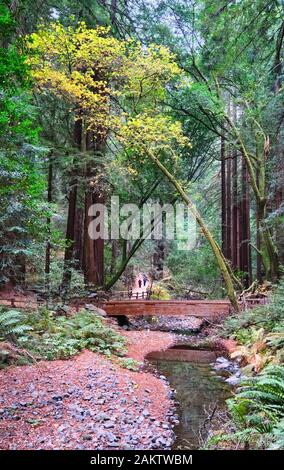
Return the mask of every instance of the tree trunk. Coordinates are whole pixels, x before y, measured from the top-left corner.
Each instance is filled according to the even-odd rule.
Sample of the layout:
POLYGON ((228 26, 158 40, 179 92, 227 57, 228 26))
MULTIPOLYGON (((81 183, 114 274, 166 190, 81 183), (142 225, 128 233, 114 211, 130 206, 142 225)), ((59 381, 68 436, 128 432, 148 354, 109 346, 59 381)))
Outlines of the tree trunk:
MULTIPOLYGON (((47 230, 47 240, 46 244, 45 263, 45 277, 46 289, 49 294, 50 288, 50 272, 51 250, 51 219, 50 215, 48 215, 46 220, 47 230)), ((52 204, 52 193, 53 171, 53 167, 52 158, 50 154, 49 156, 48 173, 47 196, 47 200, 48 204, 52 204)))
MULTIPOLYGON (((231 254, 232 268, 238 270, 240 267, 240 252, 239 248, 240 230, 240 209, 238 187, 238 152, 234 147, 232 150, 232 220, 231 243, 232 243, 231 254)), ((237 104, 233 103, 233 115, 232 117, 235 124, 237 120, 237 110, 236 105, 237 104)))
POLYGON ((244 158, 242 156, 242 189, 241 212, 241 220, 240 243, 240 269, 244 274, 243 283, 246 288, 248 288, 252 281, 251 253, 250 234, 250 215, 249 192, 249 188, 247 166, 244 158))
POLYGON ((85 216, 84 221, 85 219, 84 230, 84 276, 86 285, 93 285, 97 284, 97 276, 95 260, 95 251, 94 240, 89 236, 88 229, 89 225, 93 219, 93 217, 88 215, 89 209, 93 203, 93 194, 92 190, 88 190, 85 194, 85 216))
POLYGON ((84 212, 83 208, 79 207, 78 209, 78 206, 76 210, 75 223, 75 235, 74 252, 75 268, 79 270, 83 270, 83 236, 84 216, 84 212))
POLYGON ((227 236, 226 223, 227 209, 226 186, 226 171, 225 148, 225 141, 223 135, 221 138, 221 146, 220 150, 221 154, 220 153, 221 159, 221 217, 222 247, 222 251, 224 254, 227 253, 227 239, 226 234, 227 236))
MULTIPOLYGON (((95 284, 99 286, 103 286, 104 282, 104 246, 105 242, 103 238, 99 238, 96 240, 94 240, 94 259, 96 271, 96 279, 95 284)), ((100 195, 95 194, 93 199, 95 203, 104 204, 104 198, 100 195)))
MULTIPOLYGON (((95 172, 92 166, 92 162, 87 164, 86 172, 86 176, 88 187, 85 193, 85 212, 84 235, 84 276, 86 285, 98 286, 102 286, 104 282, 104 238, 91 239, 88 232, 89 224, 93 220, 93 216, 89 216, 88 213, 92 204, 104 204, 104 199, 102 193, 103 191, 101 187, 93 187, 92 180, 95 176, 95 172)), ((91 132, 87 132, 86 137, 86 150, 90 151, 92 150, 96 153, 103 153, 105 149, 105 138, 96 136, 91 132)))
POLYGON ((112 275, 115 273, 116 269, 117 260, 119 251, 118 248, 119 248, 118 244, 118 240, 112 240, 111 243, 111 258, 110 271, 110 275, 112 275))
POLYGON ((232 228, 232 202, 231 185, 232 167, 231 152, 229 149, 227 153, 226 168, 226 249, 225 256, 230 262, 232 259, 232 246, 231 242, 232 228))
POLYGON ((153 266, 155 270, 156 274, 156 279, 158 280, 163 278, 164 267, 165 249, 165 245, 164 240, 157 240, 156 245, 155 252, 153 256, 153 266))
POLYGON ((71 182, 69 193, 69 200, 67 222, 66 236, 67 244, 65 249, 64 264, 63 278, 62 285, 62 289, 65 296, 70 287, 72 273, 71 270, 73 258, 74 241, 75 233, 75 220, 76 212, 77 190, 77 178, 74 178, 71 182))

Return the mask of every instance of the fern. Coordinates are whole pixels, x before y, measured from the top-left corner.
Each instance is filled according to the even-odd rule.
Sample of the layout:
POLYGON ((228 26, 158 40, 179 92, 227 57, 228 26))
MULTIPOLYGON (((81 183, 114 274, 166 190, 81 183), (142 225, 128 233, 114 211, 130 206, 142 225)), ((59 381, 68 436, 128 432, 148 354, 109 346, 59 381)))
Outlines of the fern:
POLYGON ((24 324, 25 317, 22 313, 16 310, 5 310, 0 312, 0 338, 4 339, 8 337, 17 336, 23 335, 26 331, 31 330, 31 326, 24 324))
POLYGON ((258 376, 247 379, 244 381, 236 396, 232 401, 232 407, 234 403, 244 399, 247 400, 250 410, 259 411, 265 414, 269 414, 271 412, 278 416, 279 415, 284 417, 284 367, 273 365, 265 368, 258 376))
POLYGON ((283 430, 284 424, 279 424, 284 422, 284 366, 270 365, 265 368, 258 376, 246 379, 241 384, 234 398, 228 400, 227 402, 234 422, 237 427, 237 431, 229 436, 232 441, 238 439, 241 434, 253 442, 256 446, 267 445, 266 442, 278 442, 277 446, 283 445, 280 442, 280 426, 283 430))
POLYGON ((276 450, 283 450, 284 448, 284 419, 282 419, 273 429, 271 435, 271 443, 269 449, 276 450))
POLYGON ((83 310, 73 316, 67 318, 54 316, 53 312, 46 309, 42 309, 27 316, 28 321, 33 327, 33 332, 18 340, 20 345, 31 352, 36 358, 55 359, 64 359, 70 357, 75 354, 84 349, 88 349, 95 352, 100 352, 108 356, 114 354, 121 357, 125 352, 125 339, 114 330, 106 326, 100 317, 90 312, 83 310))

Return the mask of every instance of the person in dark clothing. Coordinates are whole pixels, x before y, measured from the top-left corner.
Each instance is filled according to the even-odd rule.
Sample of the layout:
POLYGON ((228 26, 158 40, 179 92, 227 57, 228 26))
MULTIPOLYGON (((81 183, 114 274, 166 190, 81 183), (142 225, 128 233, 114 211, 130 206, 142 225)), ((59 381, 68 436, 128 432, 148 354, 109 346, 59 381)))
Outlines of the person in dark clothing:
POLYGON ((146 276, 144 274, 143 279, 143 285, 145 288, 146 285, 148 280, 146 276))
POLYGON ((139 288, 141 288, 142 284, 142 280, 140 279, 139 278, 138 283, 139 288))

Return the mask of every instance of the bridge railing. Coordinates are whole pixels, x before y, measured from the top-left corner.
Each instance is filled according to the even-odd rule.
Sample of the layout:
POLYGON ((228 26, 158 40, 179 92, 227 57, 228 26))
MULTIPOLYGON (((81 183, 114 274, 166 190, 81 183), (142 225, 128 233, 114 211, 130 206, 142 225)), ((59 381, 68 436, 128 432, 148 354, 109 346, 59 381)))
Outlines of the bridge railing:
POLYGON ((148 300, 151 298, 151 294, 152 294, 151 290, 147 290, 139 292, 135 292, 135 291, 130 290, 128 291, 114 291, 110 296, 110 300, 121 300, 126 299, 133 300, 137 300, 141 299, 148 300))

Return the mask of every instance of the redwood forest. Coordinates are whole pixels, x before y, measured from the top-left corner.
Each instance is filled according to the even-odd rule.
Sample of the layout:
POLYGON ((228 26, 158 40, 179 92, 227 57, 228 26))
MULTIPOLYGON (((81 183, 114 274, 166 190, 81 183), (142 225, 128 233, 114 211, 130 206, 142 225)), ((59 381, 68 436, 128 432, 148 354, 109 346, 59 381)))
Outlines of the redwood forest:
MULTIPOLYGON (((241 459, 247 452, 270 450, 270 461, 284 446, 284 146, 284 0, 0 0, 0 451, 40 450, 89 451, 88 464, 124 467, 130 464, 191 464, 192 454, 241 459)), ((0 452, 0 462, 10 465, 17 452, 0 452)), ((85 453, 72 453, 79 465, 85 453)), ((34 462, 50 454, 33 453, 34 462)))

